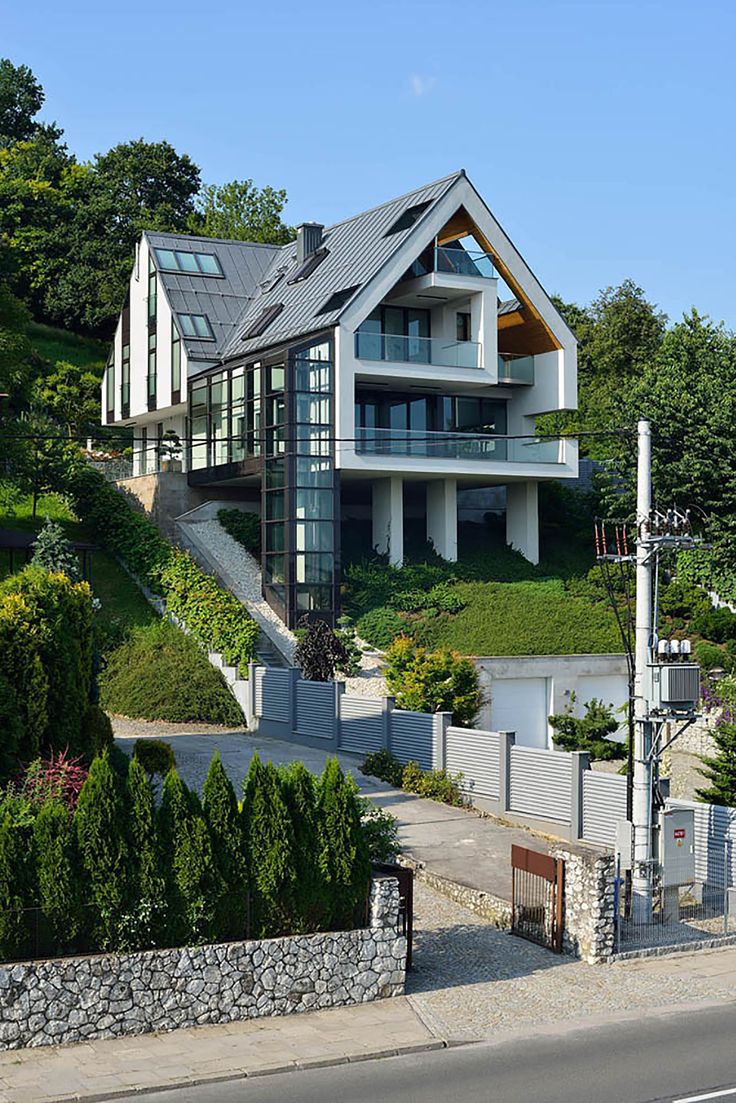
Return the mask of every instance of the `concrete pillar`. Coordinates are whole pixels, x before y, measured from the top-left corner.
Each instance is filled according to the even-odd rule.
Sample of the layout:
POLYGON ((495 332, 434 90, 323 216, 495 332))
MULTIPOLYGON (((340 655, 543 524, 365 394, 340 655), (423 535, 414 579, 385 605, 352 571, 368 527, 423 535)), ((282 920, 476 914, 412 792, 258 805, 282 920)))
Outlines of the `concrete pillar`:
POLYGON ((427 485, 426 506, 426 525, 427 539, 433 543, 435 551, 447 561, 457 561, 457 482, 454 478, 431 480, 427 485))
POLYGON ((506 539, 508 544, 520 551, 525 558, 535 565, 539 562, 538 490, 538 483, 533 480, 507 484, 506 529, 506 539))
POLYGON ((372 488, 372 543, 379 553, 388 554, 391 564, 400 566, 403 562, 403 479, 399 476, 392 476, 387 478, 374 480, 372 488))

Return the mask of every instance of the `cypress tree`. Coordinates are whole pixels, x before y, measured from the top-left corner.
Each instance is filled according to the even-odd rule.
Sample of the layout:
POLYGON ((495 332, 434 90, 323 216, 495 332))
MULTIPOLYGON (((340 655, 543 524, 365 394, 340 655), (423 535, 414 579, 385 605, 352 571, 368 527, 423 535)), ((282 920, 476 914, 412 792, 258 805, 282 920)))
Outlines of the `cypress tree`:
POLYGON ((712 732, 712 737, 716 745, 716 752, 714 756, 704 758, 701 772, 710 783, 709 787, 697 790, 697 799, 713 804, 733 806, 736 802, 736 723, 724 722, 715 727, 712 732))
POLYGON ((223 891, 218 902, 216 922, 219 938, 245 938, 248 907, 248 883, 245 840, 235 792, 221 762, 219 752, 214 753, 204 786, 202 807, 212 840, 217 868, 223 884, 223 891))
POLYGON ((112 767, 108 752, 93 761, 87 780, 82 788, 74 815, 75 827, 85 882, 87 911, 92 913, 91 933, 95 946, 105 950, 124 947, 132 898, 131 856, 127 834, 128 811, 124 783, 112 767))
POLYGON ((26 910, 33 903, 30 890, 29 848, 27 832, 15 819, 10 811, 4 811, 0 807, 0 961, 26 956, 31 951, 31 913, 26 910))
POLYGON ((326 921, 326 907, 325 884, 320 865, 320 837, 317 814, 317 794, 314 776, 308 771, 302 762, 297 761, 282 769, 281 776, 283 794, 290 814, 294 839, 294 862, 296 877, 294 898, 295 908, 296 931, 307 932, 323 929, 326 921))
POLYGON ((295 924, 294 893, 296 878, 294 859, 294 838, 290 815, 282 794, 278 772, 271 762, 265 765, 254 754, 244 785, 244 800, 243 811, 246 828, 247 855, 251 889, 251 935, 257 938, 272 937, 293 931, 295 924))
POLYGON ((68 808, 58 799, 49 799, 41 806, 33 825, 33 847, 35 859, 35 875, 41 919, 39 926, 41 942, 37 952, 53 955, 74 947, 84 927, 84 913, 82 897, 82 883, 74 825, 68 808))
POLYGON ((167 901, 169 912, 167 935, 170 944, 195 944, 217 940, 216 914, 223 887, 216 865, 211 840, 198 797, 188 790, 173 767, 167 774, 164 782, 161 810, 161 820, 168 879, 167 901))
POLYGON ((153 791, 145 770, 138 758, 134 756, 130 763, 127 779, 128 801, 130 809, 130 838, 132 849, 132 872, 136 905, 136 944, 141 947, 158 945, 164 934, 166 903, 166 888, 162 870, 162 849, 153 791))
POLYGON ((370 862, 362 826, 355 782, 344 775, 336 758, 332 757, 327 760, 318 788, 318 816, 321 839, 320 852, 320 866, 326 885, 328 920, 332 929, 346 929, 365 922, 365 911, 370 874, 370 862))

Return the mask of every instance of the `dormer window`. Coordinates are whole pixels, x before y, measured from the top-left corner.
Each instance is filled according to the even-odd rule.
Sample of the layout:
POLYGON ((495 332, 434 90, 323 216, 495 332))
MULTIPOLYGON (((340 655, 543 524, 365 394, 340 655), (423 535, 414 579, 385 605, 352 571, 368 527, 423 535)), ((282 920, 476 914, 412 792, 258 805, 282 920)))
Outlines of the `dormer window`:
POLYGON ((156 248, 155 253, 160 268, 165 271, 178 272, 193 275, 202 275, 222 278, 223 274, 218 258, 214 254, 156 248))
POLYGON ((214 336, 208 319, 205 315, 193 314, 177 314, 178 319, 182 334, 186 337, 202 340, 214 340, 214 336))

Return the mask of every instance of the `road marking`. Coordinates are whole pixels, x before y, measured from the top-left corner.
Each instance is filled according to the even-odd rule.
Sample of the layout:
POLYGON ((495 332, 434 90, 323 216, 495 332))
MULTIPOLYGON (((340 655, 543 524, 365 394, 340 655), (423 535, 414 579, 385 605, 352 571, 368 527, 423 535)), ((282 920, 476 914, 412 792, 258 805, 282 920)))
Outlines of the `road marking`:
POLYGON ((673 1100, 673 1103, 700 1103, 702 1101, 736 1095, 736 1088, 731 1088, 709 1093, 686 1097, 677 1100, 673 1100))

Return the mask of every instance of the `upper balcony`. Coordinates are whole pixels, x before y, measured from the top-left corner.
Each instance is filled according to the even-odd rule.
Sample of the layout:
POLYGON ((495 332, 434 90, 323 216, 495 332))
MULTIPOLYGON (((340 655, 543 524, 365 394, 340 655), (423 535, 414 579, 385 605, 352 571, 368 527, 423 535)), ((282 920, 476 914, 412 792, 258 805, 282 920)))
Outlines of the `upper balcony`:
POLYGON ((356 427, 356 453, 400 457, 420 457, 432 459, 475 460, 494 463, 531 464, 564 464, 565 441, 560 438, 517 438, 495 437, 491 435, 450 432, 402 430, 356 427))
POLYGON ((498 383, 503 384, 514 384, 535 385, 535 357, 505 353, 498 355, 498 383))
POLYGON ((480 346, 478 342, 374 332, 367 330, 358 330, 355 334, 355 354, 357 358, 366 360, 417 365, 429 365, 451 368, 481 368, 480 346))
POLYGON ((496 278, 492 255, 483 251, 468 250, 459 245, 452 246, 431 246, 422 253, 406 272, 404 279, 414 279, 434 273, 442 273, 459 276, 486 279, 496 278))

